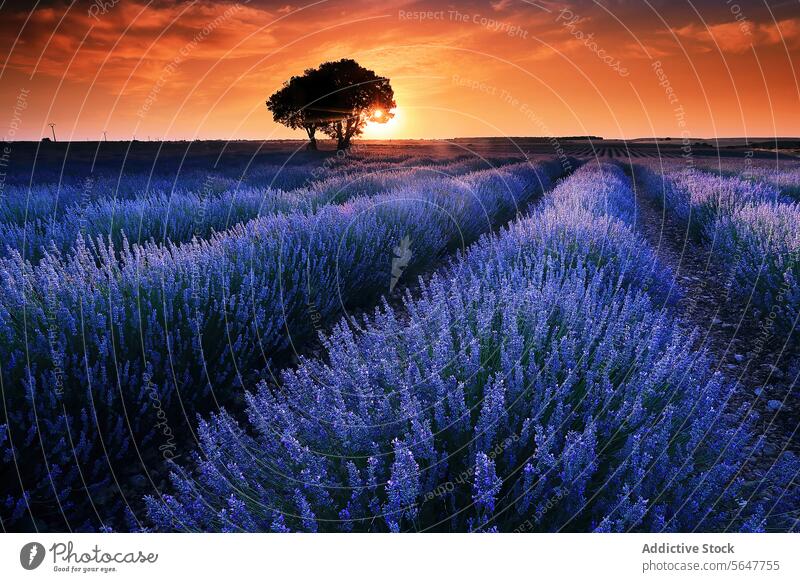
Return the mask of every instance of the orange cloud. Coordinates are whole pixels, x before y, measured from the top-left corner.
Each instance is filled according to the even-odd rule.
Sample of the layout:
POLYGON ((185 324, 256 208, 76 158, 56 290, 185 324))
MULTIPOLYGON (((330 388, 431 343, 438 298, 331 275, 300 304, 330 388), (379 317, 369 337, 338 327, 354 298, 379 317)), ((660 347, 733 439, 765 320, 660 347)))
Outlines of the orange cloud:
POLYGON ((49 121, 71 128, 67 135, 90 137, 109 129, 111 139, 145 135, 177 138, 208 137, 228 138, 301 137, 288 129, 273 123, 263 101, 289 77, 326 60, 350 57, 392 79, 399 106, 405 109, 395 137, 446 137, 464 135, 541 134, 543 125, 529 122, 531 110, 544 120, 548 132, 566 134, 586 133, 633 137, 655 131, 663 136, 675 132, 674 112, 666 108, 663 91, 649 66, 652 59, 663 60, 698 135, 755 131, 767 136, 778 123, 782 132, 799 133, 798 97, 782 79, 790 78, 797 50, 787 55, 782 43, 795 50, 800 38, 800 15, 791 7, 780 9, 777 24, 748 7, 748 35, 724 3, 695 0, 710 24, 707 28, 696 14, 668 1, 557 4, 549 0, 465 0, 456 5, 439 0, 327 0, 313 4, 290 4, 283 0, 167 2, 163 0, 125 0, 92 19, 88 0, 77 0, 68 11, 64 0, 40 0, 47 5, 32 12, 0 8, 0 44, 9 60, 0 74, 0 105, 12 103, 20 87, 31 87, 30 105, 20 133, 37 140, 49 121), (579 39, 556 18, 564 5, 582 18, 578 27, 593 43, 579 39), (631 71, 625 78, 613 73, 598 53, 601 49, 631 71), (757 46, 769 87, 752 82, 761 75, 750 54, 750 42, 757 46), (435 11, 436 19, 414 20, 400 17, 400 11, 435 11), (749 105, 770 102, 772 109, 749 105), (720 67, 717 46, 727 67, 720 67), (137 115, 149 99, 146 115, 137 115), (735 95, 748 107, 742 112, 735 95), (723 88, 710 93, 705 86, 723 88))
POLYGON ((746 20, 728 22, 706 26, 695 23, 690 24, 672 31, 682 39, 697 43, 706 51, 715 50, 717 46, 723 52, 739 53, 749 51, 753 48, 777 45, 784 42, 789 46, 796 47, 800 38, 800 19, 788 19, 774 23, 752 23, 746 20))

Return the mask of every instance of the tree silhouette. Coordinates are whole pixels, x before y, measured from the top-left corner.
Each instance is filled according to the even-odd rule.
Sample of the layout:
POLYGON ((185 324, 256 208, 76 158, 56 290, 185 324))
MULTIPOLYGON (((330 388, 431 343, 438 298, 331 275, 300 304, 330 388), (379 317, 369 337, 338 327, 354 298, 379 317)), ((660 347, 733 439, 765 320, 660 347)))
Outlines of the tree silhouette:
POLYGON ((294 129, 302 128, 308 133, 310 149, 317 149, 315 134, 318 130, 337 140, 337 148, 342 149, 350 147, 352 138, 361 134, 368 120, 384 124, 395 115, 390 110, 396 106, 393 90, 388 79, 377 76, 374 71, 364 68, 352 59, 343 59, 338 61, 322 63, 317 69, 307 69, 302 76, 294 76, 267 101, 267 107, 273 114, 274 120, 294 129))
POLYGON ((320 118, 318 111, 310 107, 316 97, 314 83, 312 79, 313 69, 308 69, 303 76, 294 76, 279 90, 272 95, 266 103, 267 107, 273 114, 274 120, 293 129, 304 129, 307 133, 309 140, 309 149, 317 150, 317 144, 315 134, 318 129, 327 123, 327 119, 320 118))

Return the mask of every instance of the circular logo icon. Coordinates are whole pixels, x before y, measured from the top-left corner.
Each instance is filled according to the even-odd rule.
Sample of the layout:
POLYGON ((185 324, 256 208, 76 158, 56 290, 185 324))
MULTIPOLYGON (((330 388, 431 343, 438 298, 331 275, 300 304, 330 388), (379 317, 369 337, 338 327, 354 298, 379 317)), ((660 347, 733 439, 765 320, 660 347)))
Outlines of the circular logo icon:
POLYGON ((27 570, 33 570, 40 566, 45 557, 45 549, 43 545, 37 542, 30 542, 23 546, 20 552, 20 562, 23 568, 27 570))

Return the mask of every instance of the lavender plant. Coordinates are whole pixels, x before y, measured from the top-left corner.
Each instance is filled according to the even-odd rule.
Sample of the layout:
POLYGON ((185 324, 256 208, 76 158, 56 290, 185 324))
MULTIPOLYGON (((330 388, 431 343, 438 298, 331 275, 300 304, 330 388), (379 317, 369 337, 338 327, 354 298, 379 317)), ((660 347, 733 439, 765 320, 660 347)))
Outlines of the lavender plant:
POLYGON ((800 309, 800 231, 797 226, 800 215, 800 205, 790 202, 772 185, 761 182, 753 182, 741 177, 724 177, 697 171, 676 172, 662 177, 644 167, 638 167, 636 176, 646 192, 661 199, 667 209, 680 220, 690 223, 691 229, 711 250, 721 263, 730 269, 731 291, 744 300, 752 302, 762 315, 769 317, 770 325, 785 338, 790 338, 797 328, 800 309))
POLYGON ((800 324, 800 203, 788 204, 762 203, 748 205, 738 208, 729 214, 718 217, 714 225, 715 231, 714 249, 720 257, 736 257, 731 266, 732 291, 741 297, 751 299, 777 330, 785 336, 791 336, 800 324))
POLYGON ((35 267, 16 252, 0 261, 0 344, 5 402, 3 457, 16 459, 20 474, 5 473, 2 479, 2 520, 10 524, 23 519, 30 527, 92 529, 103 526, 128 527, 120 518, 145 488, 158 486, 167 460, 179 456, 193 434, 194 415, 227 403, 235 410, 245 387, 271 375, 271 360, 301 347, 322 327, 349 308, 365 305, 389 289, 393 248, 406 236, 414 246, 406 273, 412 277, 462 245, 469 243, 528 204, 561 168, 555 163, 534 166, 524 163, 431 183, 424 181, 379 196, 354 198, 345 204, 324 206, 314 213, 292 212, 257 218, 205 239, 178 244, 104 245, 79 238, 72 252, 47 251, 35 267))
MULTIPOLYGON (((398 170, 396 166, 351 163, 325 173, 319 178, 287 192, 273 187, 253 187, 215 176, 181 182, 181 191, 157 190, 157 194, 129 196, 129 187, 121 188, 119 197, 111 190, 112 184, 87 181, 79 187, 90 192, 84 202, 74 202, 59 210, 59 196, 65 201, 76 197, 74 186, 64 186, 63 193, 48 186, 38 187, 25 195, 21 189, 12 196, 18 207, 24 200, 27 208, 6 209, 7 221, 0 220, 0 255, 16 250, 27 260, 37 263, 46 249, 67 255, 81 236, 91 241, 111 242, 119 249, 124 237, 139 244, 152 241, 178 243, 191 241, 193 237, 204 238, 255 218, 294 211, 312 213, 326 204, 341 203, 356 197, 373 196, 402 188, 409 183, 428 181, 430 188, 440 187, 435 182, 475 171, 493 162, 474 158, 451 163, 398 170)), ((280 169, 273 169, 263 181, 270 184, 298 184, 297 168, 287 167, 288 178, 281 178, 280 169)), ((163 180, 155 180, 153 186, 164 188, 163 180)))
POLYGON ((758 529, 762 522, 759 504, 745 502, 738 471, 753 442, 745 419, 723 412, 730 391, 668 309, 658 309, 666 274, 630 227, 632 194, 618 168, 586 166, 556 188, 534 214, 461 254, 446 272, 422 283, 417 295, 406 294, 402 313, 386 304, 359 324, 343 320, 325 340, 325 358, 302 360, 297 368, 284 371, 279 388, 262 383, 247 399, 246 424, 224 410, 199 423, 200 446, 191 463, 176 464, 170 493, 147 497, 148 514, 155 529, 173 531, 586 531, 758 529))

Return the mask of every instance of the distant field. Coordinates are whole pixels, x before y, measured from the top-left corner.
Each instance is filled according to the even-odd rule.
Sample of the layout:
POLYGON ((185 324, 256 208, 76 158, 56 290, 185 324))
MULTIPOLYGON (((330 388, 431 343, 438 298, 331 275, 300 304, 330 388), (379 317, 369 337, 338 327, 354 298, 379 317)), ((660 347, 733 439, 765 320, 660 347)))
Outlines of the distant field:
MULTIPOLYGON (((264 164, 292 165, 310 163, 335 155, 333 143, 320 142, 323 152, 307 152, 303 141, 278 141, 266 142, 244 141, 156 142, 136 141, 132 142, 17 142, 10 145, 9 165, 5 170, 10 182, 30 183, 32 171, 35 182, 54 181, 92 174, 147 173, 176 175, 197 170, 222 173, 234 177, 246 176, 249 170, 264 164)), ((578 140, 563 139, 555 141, 542 138, 460 138, 449 141, 404 140, 384 141, 359 141, 355 147, 382 156, 398 154, 446 159, 456 156, 555 156, 561 153, 577 157, 606 157, 620 160, 646 158, 680 159, 686 155, 679 140, 660 141, 578 140)), ((761 142, 747 148, 736 140, 722 140, 719 148, 712 147, 709 140, 692 140, 691 155, 696 158, 722 158, 790 161, 799 159, 791 152, 798 146, 793 142, 779 142, 788 148, 786 154, 767 151, 776 145, 761 142)))

